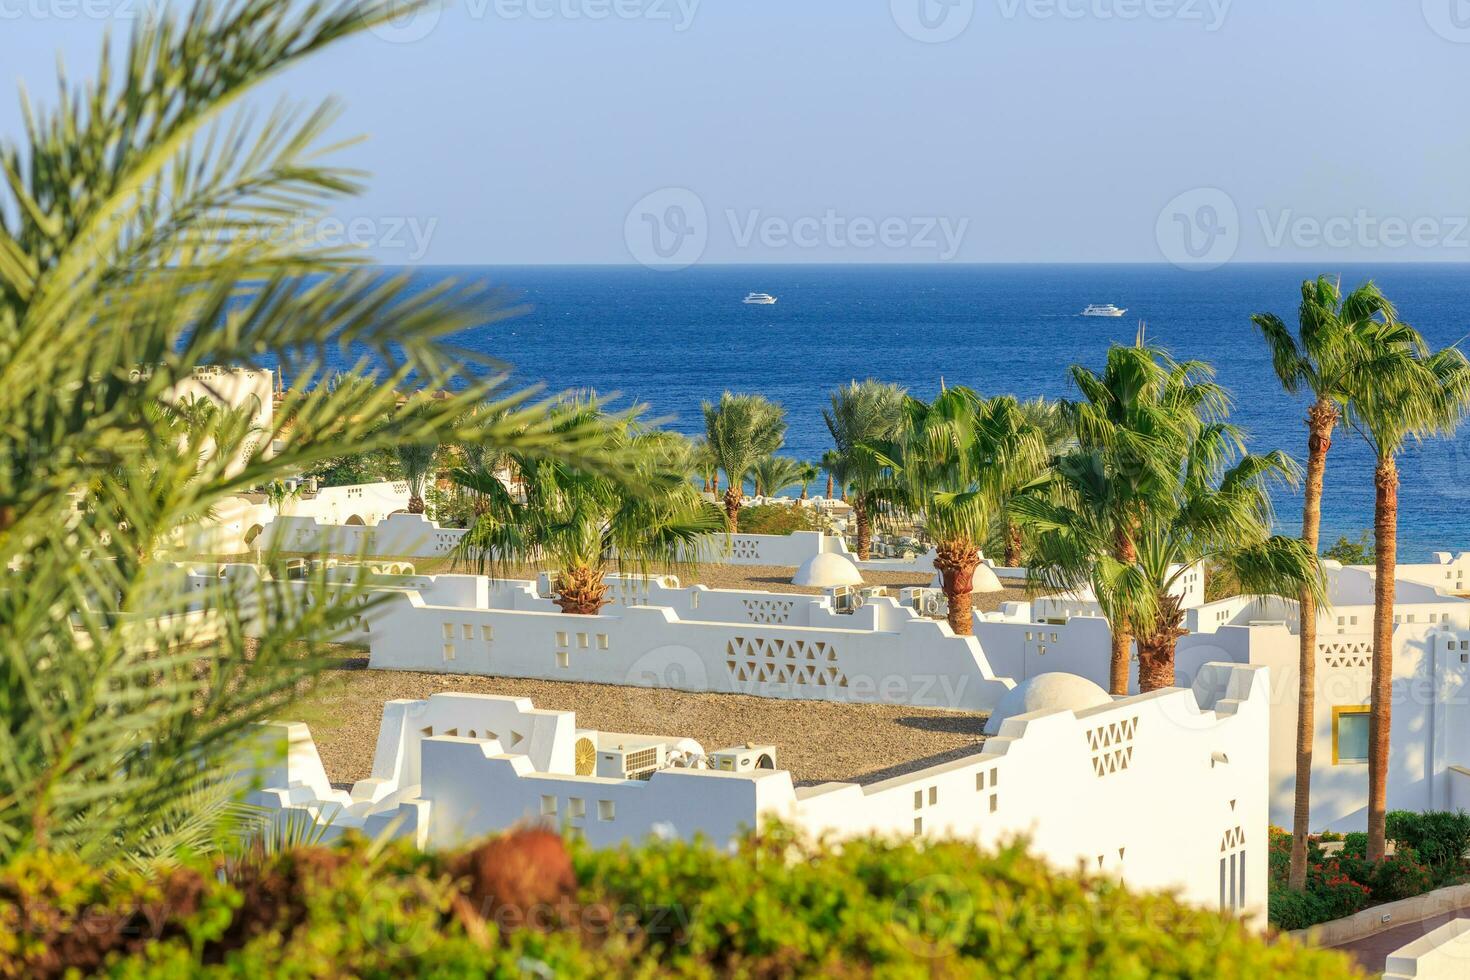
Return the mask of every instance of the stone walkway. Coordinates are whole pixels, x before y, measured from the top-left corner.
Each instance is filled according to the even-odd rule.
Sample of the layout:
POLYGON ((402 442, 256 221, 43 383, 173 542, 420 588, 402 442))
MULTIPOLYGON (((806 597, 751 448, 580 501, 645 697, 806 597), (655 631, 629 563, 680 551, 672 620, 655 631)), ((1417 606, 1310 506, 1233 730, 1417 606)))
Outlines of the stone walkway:
POLYGON ((1405 924, 1350 942, 1332 948, 1348 953, 1355 957, 1363 968, 1371 974, 1376 975, 1383 972, 1387 956, 1396 950, 1448 922, 1458 918, 1470 918, 1470 908, 1434 916, 1421 922, 1405 924))

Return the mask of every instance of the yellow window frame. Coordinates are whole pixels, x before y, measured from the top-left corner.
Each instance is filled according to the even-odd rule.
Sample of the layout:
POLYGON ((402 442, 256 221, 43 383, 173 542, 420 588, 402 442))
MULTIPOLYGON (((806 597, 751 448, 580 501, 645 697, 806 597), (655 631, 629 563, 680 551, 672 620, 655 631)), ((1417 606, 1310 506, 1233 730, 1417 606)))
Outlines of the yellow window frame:
POLYGON ((1367 715, 1371 712, 1369 705, 1344 705, 1332 707, 1332 765, 1365 764, 1368 758, 1340 760, 1339 751, 1339 720, 1344 715, 1367 715))

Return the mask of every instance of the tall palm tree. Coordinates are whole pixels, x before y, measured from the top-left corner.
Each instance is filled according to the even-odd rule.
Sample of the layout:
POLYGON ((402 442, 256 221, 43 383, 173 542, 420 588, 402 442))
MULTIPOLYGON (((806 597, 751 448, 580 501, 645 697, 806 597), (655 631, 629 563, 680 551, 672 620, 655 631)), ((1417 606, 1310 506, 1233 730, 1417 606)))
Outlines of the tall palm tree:
MULTIPOLYGON (((1183 451, 1204 425, 1223 417, 1228 409, 1228 395, 1213 380, 1213 369, 1199 361, 1176 361, 1160 349, 1146 344, 1141 332, 1134 344, 1111 346, 1101 375, 1077 365, 1070 372, 1082 399, 1061 401, 1060 409, 1075 435, 1078 448, 1092 455, 1101 480, 1098 518, 1107 523, 1107 546, 1098 553, 1124 565, 1137 560, 1134 531, 1155 497, 1173 492, 1183 451)), ((1125 620, 1111 620, 1110 692, 1118 696, 1128 692, 1132 638, 1125 620)))
MULTIPOLYGON (((1265 312, 1252 317, 1271 351, 1273 366, 1285 390, 1295 393, 1304 389, 1312 396, 1306 419, 1308 448, 1301 538, 1313 555, 1319 550, 1321 503, 1326 460, 1342 410, 1352 394, 1348 386, 1355 365, 1392 338, 1396 310, 1372 282, 1365 283, 1343 298, 1338 282, 1324 276, 1302 283, 1297 337, 1278 316, 1265 312)), ((1314 594, 1308 589, 1300 597, 1298 704, 1293 835, 1288 885, 1298 891, 1306 887, 1312 761, 1316 729, 1315 706, 1315 675, 1318 610, 1314 594)))
POLYGON ((676 434, 644 429, 629 420, 604 418, 595 400, 576 399, 554 408, 550 432, 581 431, 598 424, 607 428, 605 448, 633 467, 637 480, 632 483, 558 461, 513 453, 512 464, 521 477, 521 494, 511 494, 498 479, 486 480, 482 472, 459 468, 451 476, 458 484, 483 495, 488 504, 459 544, 456 558, 473 563, 482 574, 508 562, 545 561, 554 568, 554 600, 564 613, 594 615, 607 603, 606 573, 612 568, 694 567, 707 536, 724 527, 719 509, 703 500, 689 480, 691 455, 688 441, 676 434))
POLYGON ((293 232, 297 221, 326 214, 331 199, 357 190, 357 176, 327 160, 331 109, 259 117, 243 105, 265 82, 319 50, 395 17, 402 8, 373 0, 295 6, 284 0, 198 0, 183 17, 164 12, 138 24, 120 56, 103 57, 92 82, 69 78, 55 109, 33 105, 18 139, 0 137, 0 562, 23 586, 0 591, 0 864, 29 849, 63 850, 99 864, 197 853, 234 838, 239 754, 254 722, 275 716, 310 686, 324 662, 312 650, 340 634, 374 602, 363 590, 313 576, 286 589, 280 582, 192 589, 177 559, 192 557, 171 542, 232 497, 355 453, 387 453, 397 444, 474 439, 616 475, 623 465, 599 452, 595 432, 556 432, 488 373, 473 371, 441 340, 483 321, 483 307, 470 292, 412 290, 405 278, 352 273, 353 255, 314 249, 293 232), (216 411, 202 434, 176 426, 177 393, 234 365, 260 376, 271 364, 289 367, 293 382, 277 403, 269 432, 248 411, 216 411), (331 385, 315 355, 349 345, 373 355, 353 380, 331 385), (395 392, 417 385, 450 392, 420 415, 394 414, 395 392), (506 421, 468 433, 455 420, 486 401, 506 407, 506 421), (252 610, 270 626, 250 641, 252 610), (212 611, 207 627, 190 613, 203 601, 212 611))
POLYGON ((1242 435, 1226 422, 1206 426, 1184 445, 1172 443, 1176 478, 1151 496, 1147 507, 1139 509, 1130 528, 1131 558, 1119 560, 1110 550, 1115 530, 1106 510, 1112 489, 1101 450, 1077 448, 1061 457, 1049 479, 1061 492, 1021 495, 1013 509, 1034 534, 1039 578, 1045 588, 1072 591, 1088 585, 1111 622, 1124 624, 1138 642, 1139 690, 1146 692, 1174 685, 1174 651, 1185 619, 1180 594, 1183 577, 1207 564, 1238 581, 1246 594, 1264 596, 1321 595, 1322 587, 1315 554, 1296 538, 1271 535, 1270 489, 1273 482, 1295 480, 1297 466, 1281 451, 1258 456, 1246 453, 1242 435))
POLYGON ((894 385, 868 379, 860 382, 854 381, 830 393, 830 408, 823 409, 823 417, 833 441, 844 486, 852 485, 857 556, 861 560, 868 560, 871 551, 873 495, 879 484, 881 472, 864 448, 884 443, 893 437, 900 422, 905 396, 904 389, 894 385))
POLYGON ((1029 470, 1044 459, 1045 447, 1037 432, 1025 426, 1017 401, 1006 395, 986 400, 967 387, 949 387, 929 403, 905 397, 896 434, 888 443, 858 448, 871 456, 878 480, 874 496, 920 516, 925 534, 935 543, 935 563, 948 604, 948 624, 957 635, 973 634, 972 601, 973 575, 981 560, 979 547, 1000 514, 1002 495, 1017 471, 1029 470))
POLYGON ((826 473, 826 485, 825 498, 830 501, 835 499, 836 485, 841 483, 845 488, 845 476, 843 460, 836 450, 829 450, 823 453, 820 462, 822 468, 826 473))
POLYGON ((757 496, 779 496, 782 491, 801 483, 805 464, 792 458, 773 454, 759 461, 752 469, 757 496))
POLYGON ((1397 458, 1409 440, 1452 433, 1470 406, 1470 365, 1456 347, 1433 352, 1416 330, 1394 320, 1371 328, 1376 333, 1371 356, 1354 364, 1344 387, 1351 393, 1345 414, 1349 425, 1365 438, 1375 454, 1375 607, 1369 731, 1369 789, 1367 858, 1377 861, 1385 856, 1386 785, 1391 725, 1393 652, 1392 643, 1397 540, 1398 477, 1397 458))
POLYGON ((738 395, 725 392, 717 404, 703 403, 703 410, 706 426, 706 442, 725 473, 728 483, 724 498, 728 533, 738 533, 738 519, 745 477, 760 461, 780 448, 786 431, 784 410, 759 395, 738 395))
POLYGON ((801 487, 800 501, 808 500, 810 484, 820 476, 821 470, 817 464, 809 461, 801 461, 798 481, 801 487))
POLYGON ((693 454, 693 471, 699 476, 703 492, 718 495, 719 462, 712 452, 707 441, 699 438, 692 446, 693 454))

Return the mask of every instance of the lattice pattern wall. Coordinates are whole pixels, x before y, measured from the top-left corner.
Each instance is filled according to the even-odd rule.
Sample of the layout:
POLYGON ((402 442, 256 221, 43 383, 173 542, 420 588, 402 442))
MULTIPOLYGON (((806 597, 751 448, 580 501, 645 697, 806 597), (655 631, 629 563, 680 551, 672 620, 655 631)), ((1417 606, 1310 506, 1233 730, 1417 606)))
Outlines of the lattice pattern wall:
POLYGON ((1330 641, 1317 644, 1325 666, 1336 668, 1370 667, 1373 644, 1371 638, 1354 641, 1330 641))
POLYGON ((1101 777, 1128 770, 1130 764, 1138 721, 1136 716, 1130 719, 1109 723, 1087 731, 1086 735, 1092 754, 1092 762, 1096 776, 1101 777))
POLYGON ((736 681, 795 685, 806 684, 818 687, 848 687, 848 680, 839 667, 836 650, 828 642, 758 637, 736 637, 727 643, 727 665, 736 681))
POLYGON ((742 603, 751 622, 775 624, 784 624, 788 622, 794 603, 788 600, 748 599, 741 599, 742 603))
POLYGON ((736 536, 731 539, 731 556, 737 559, 760 559, 760 543, 756 538, 736 536))

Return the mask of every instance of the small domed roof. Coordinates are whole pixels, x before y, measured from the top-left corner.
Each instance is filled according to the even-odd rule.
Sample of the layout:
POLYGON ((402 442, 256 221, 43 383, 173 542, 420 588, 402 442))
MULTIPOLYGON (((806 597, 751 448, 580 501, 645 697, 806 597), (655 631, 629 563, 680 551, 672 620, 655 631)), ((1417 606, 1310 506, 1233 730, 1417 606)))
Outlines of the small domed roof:
POLYGON ((1079 711, 1109 703, 1112 697, 1096 683, 1079 675, 1060 672, 1053 672, 1035 676, 1024 681, 1004 695, 986 723, 985 735, 997 735, 1002 724, 1008 718, 1040 711, 1063 710, 1079 711))
MULTIPOLYGON (((1004 591, 1004 587, 990 566, 983 564, 977 566, 973 574, 971 594, 990 594, 1004 591)), ((936 571, 931 588, 942 588, 942 575, 936 571)))
POLYGON ((800 566, 792 580, 793 585, 823 588, 847 585, 860 585, 864 582, 858 568, 848 558, 836 553, 826 552, 815 555, 800 566))

